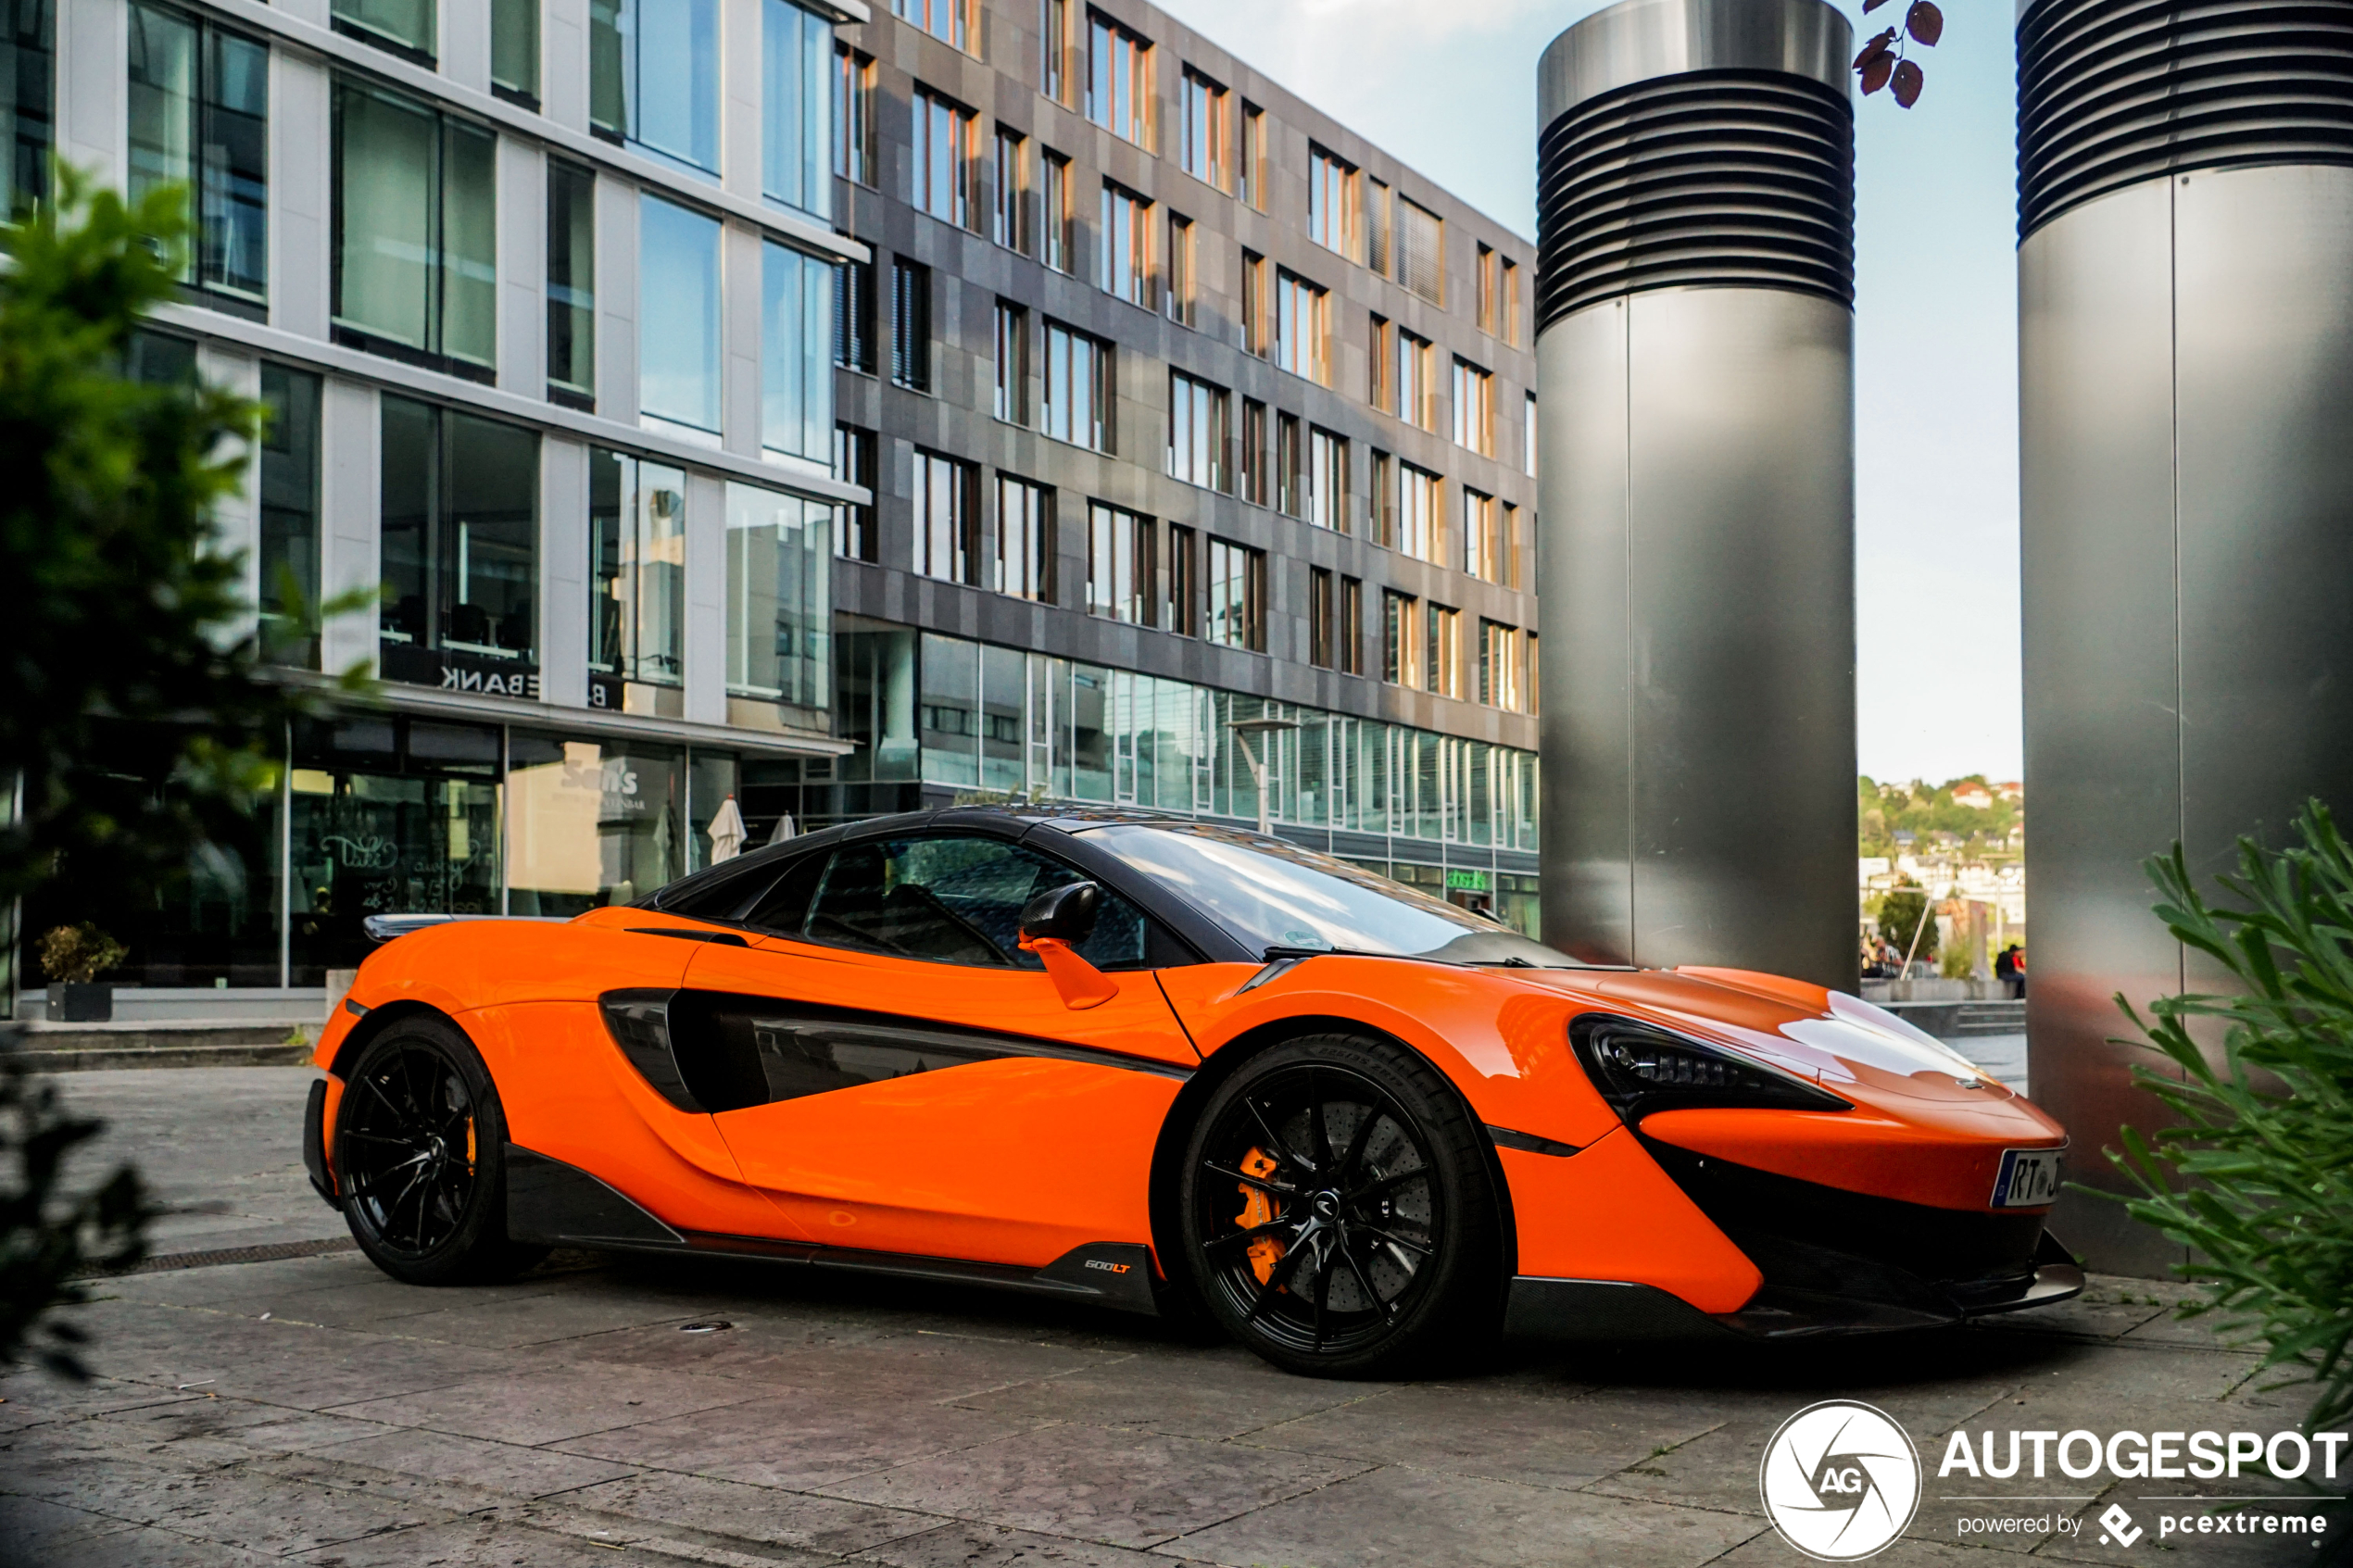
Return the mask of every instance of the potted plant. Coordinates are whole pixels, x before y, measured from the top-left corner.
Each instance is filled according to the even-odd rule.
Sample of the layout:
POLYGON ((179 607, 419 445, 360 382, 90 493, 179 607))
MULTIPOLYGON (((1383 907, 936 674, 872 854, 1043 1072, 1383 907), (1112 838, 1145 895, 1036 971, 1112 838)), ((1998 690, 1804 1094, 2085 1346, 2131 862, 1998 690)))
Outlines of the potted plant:
POLYGON ((46 1018, 53 1022, 78 1022, 111 1021, 113 985, 97 981, 97 976, 128 957, 128 948, 86 922, 77 926, 58 926, 46 933, 40 941, 40 958, 47 984, 46 1018))

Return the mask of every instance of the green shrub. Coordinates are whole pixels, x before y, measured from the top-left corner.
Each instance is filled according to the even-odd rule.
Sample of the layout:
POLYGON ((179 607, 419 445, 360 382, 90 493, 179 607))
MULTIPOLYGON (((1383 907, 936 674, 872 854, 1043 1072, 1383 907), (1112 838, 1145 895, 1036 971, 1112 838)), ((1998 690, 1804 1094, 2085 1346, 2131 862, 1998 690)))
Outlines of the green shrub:
POLYGON ((1926 891, 1914 884, 1898 887, 1885 895, 1878 922, 1881 937, 1894 947, 1899 958, 1909 952, 1915 960, 1929 961, 1937 958, 1939 932, 1926 891), (1917 933, 1918 951, 1912 949, 1917 933))
POLYGON ((2143 1189, 2128 1205, 2133 1215, 2196 1250, 2182 1273, 2206 1288, 2183 1314, 2218 1313, 2221 1328, 2266 1341, 2265 1367, 2287 1369, 2320 1386, 2308 1425, 2341 1427, 2353 1411, 2353 851, 2317 799, 2296 822, 2297 845, 2275 853, 2241 839, 2238 876, 2218 879, 2240 907, 2215 909, 2196 889, 2181 846, 2146 866, 2162 897, 2156 911, 2178 940, 2221 964, 2234 985, 2231 994, 2188 994, 2155 1000, 2145 1022, 2120 995, 2119 1003, 2182 1075, 2179 1080, 2140 1065, 2134 1077, 2183 1118, 2150 1139, 2128 1126, 2111 1157, 2143 1189), (2221 1025, 2220 1060, 2210 1059, 2191 1032, 2200 1019, 2221 1025))
POLYGON ((52 983, 84 984, 94 982, 100 973, 121 962, 129 949, 87 921, 77 925, 62 925, 53 928, 39 940, 39 956, 44 978, 52 983))

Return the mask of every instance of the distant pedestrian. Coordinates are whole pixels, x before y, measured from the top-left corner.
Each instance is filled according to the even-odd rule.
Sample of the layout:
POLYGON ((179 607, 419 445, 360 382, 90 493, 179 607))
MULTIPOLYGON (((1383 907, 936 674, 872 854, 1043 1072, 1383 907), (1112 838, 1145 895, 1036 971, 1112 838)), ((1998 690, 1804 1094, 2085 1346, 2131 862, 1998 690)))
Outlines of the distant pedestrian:
POLYGON ((2021 944, 2012 943, 2004 948, 1995 960, 1994 972, 1997 980, 2015 983, 2016 988, 2015 995, 2021 997, 2025 996, 2026 970, 2025 951, 2021 944))

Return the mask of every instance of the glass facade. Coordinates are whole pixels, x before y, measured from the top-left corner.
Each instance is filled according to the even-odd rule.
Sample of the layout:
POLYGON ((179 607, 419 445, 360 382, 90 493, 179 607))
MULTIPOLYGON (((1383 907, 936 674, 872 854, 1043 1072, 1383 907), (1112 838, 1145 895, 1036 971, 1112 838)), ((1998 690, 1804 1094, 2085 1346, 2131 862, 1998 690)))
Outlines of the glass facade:
POLYGON ((632 687, 679 687, 684 678, 686 540, 687 476, 683 470, 610 450, 593 449, 590 454, 590 578, 589 657, 591 707, 673 713, 681 708, 673 693, 643 693, 632 687))
POLYGON ((764 0, 762 15, 763 114, 762 133, 762 191, 768 197, 827 221, 832 214, 828 133, 833 116, 834 33, 829 20, 786 0, 764 0))
POLYGON ((830 701, 832 508, 829 504, 732 483, 727 486, 726 665, 730 721, 765 728, 821 723, 830 701))
POLYGON ((320 507, 321 377, 266 361, 261 367, 260 390, 267 415, 258 468, 259 525, 257 556, 260 640, 264 657, 273 663, 308 670, 320 668, 321 519, 320 507))
POLYGON ((129 6, 127 193, 134 202, 163 184, 177 186, 190 196, 191 239, 181 279, 204 290, 258 304, 267 297, 269 49, 265 44, 173 8, 136 2, 129 6))
POLYGON ((719 166, 719 64, 720 27, 718 0, 590 0, 590 128, 610 139, 629 143, 697 169, 715 173, 719 166))
POLYGON ((834 412, 832 358, 834 264, 771 241, 762 245, 761 441, 765 451, 822 464, 830 463, 834 412))
POLYGON ((430 64, 437 56, 437 11, 435 0, 333 0, 331 10, 335 30, 430 64))
POLYGON ((588 168, 551 157, 548 161, 547 314, 547 379, 552 398, 593 408, 595 390, 595 175, 588 168))
POLYGON ((526 429, 388 394, 381 395, 382 507, 380 658, 384 678, 461 692, 535 698, 539 695, 536 601, 538 587, 538 435, 526 429))
POLYGON ((55 141, 55 12, 53 0, 0 0, 0 216, 17 219, 33 203, 45 198, 49 188, 49 163, 55 141))
POLYGON ((640 408, 644 416, 713 435, 720 430, 723 378, 721 343, 723 312, 720 257, 722 227, 718 220, 649 194, 640 196, 640 408))
POLYGON ((535 108, 538 103, 540 55, 540 0, 490 0, 491 26, 491 80, 494 90, 535 108))
POLYGON ((488 381, 494 364, 497 320, 495 137, 487 129, 388 90, 345 78, 336 82, 333 105, 333 319, 337 337, 362 346, 488 381))

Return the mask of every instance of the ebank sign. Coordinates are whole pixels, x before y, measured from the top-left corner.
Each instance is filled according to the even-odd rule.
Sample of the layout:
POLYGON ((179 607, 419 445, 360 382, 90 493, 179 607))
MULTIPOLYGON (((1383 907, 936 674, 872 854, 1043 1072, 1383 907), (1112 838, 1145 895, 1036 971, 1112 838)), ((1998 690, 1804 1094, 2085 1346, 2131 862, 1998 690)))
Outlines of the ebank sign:
MULTIPOLYGON (((1786 1544, 1817 1562, 1845 1562, 1873 1557, 1907 1533, 1922 1505, 1923 1469, 1909 1435, 1886 1412, 1857 1401, 1830 1400, 1805 1408, 1782 1424, 1766 1448, 1758 1476, 1766 1513, 1786 1544)), ((2114 1482, 2228 1482, 2262 1475, 2284 1481, 2336 1481, 2348 1446, 2348 1434, 2092 1431, 1954 1431, 1936 1475, 1966 1485, 2048 1480, 2054 1474, 2103 1490, 2114 1482)), ((2130 1548, 2153 1531, 2168 1546, 2181 1545, 2169 1537, 2260 1535, 2301 1537, 2316 1545, 2330 1524, 2318 1499, 2263 1499, 2271 1508, 2210 1512, 2218 1499, 2162 1491, 2114 1500, 2094 1520, 2045 1509, 2016 1516, 2001 1514, 2002 1495, 1971 1490, 1944 1499, 1969 1506, 1954 1513, 1956 1537, 2092 1535, 2101 1547, 2130 1548)))

